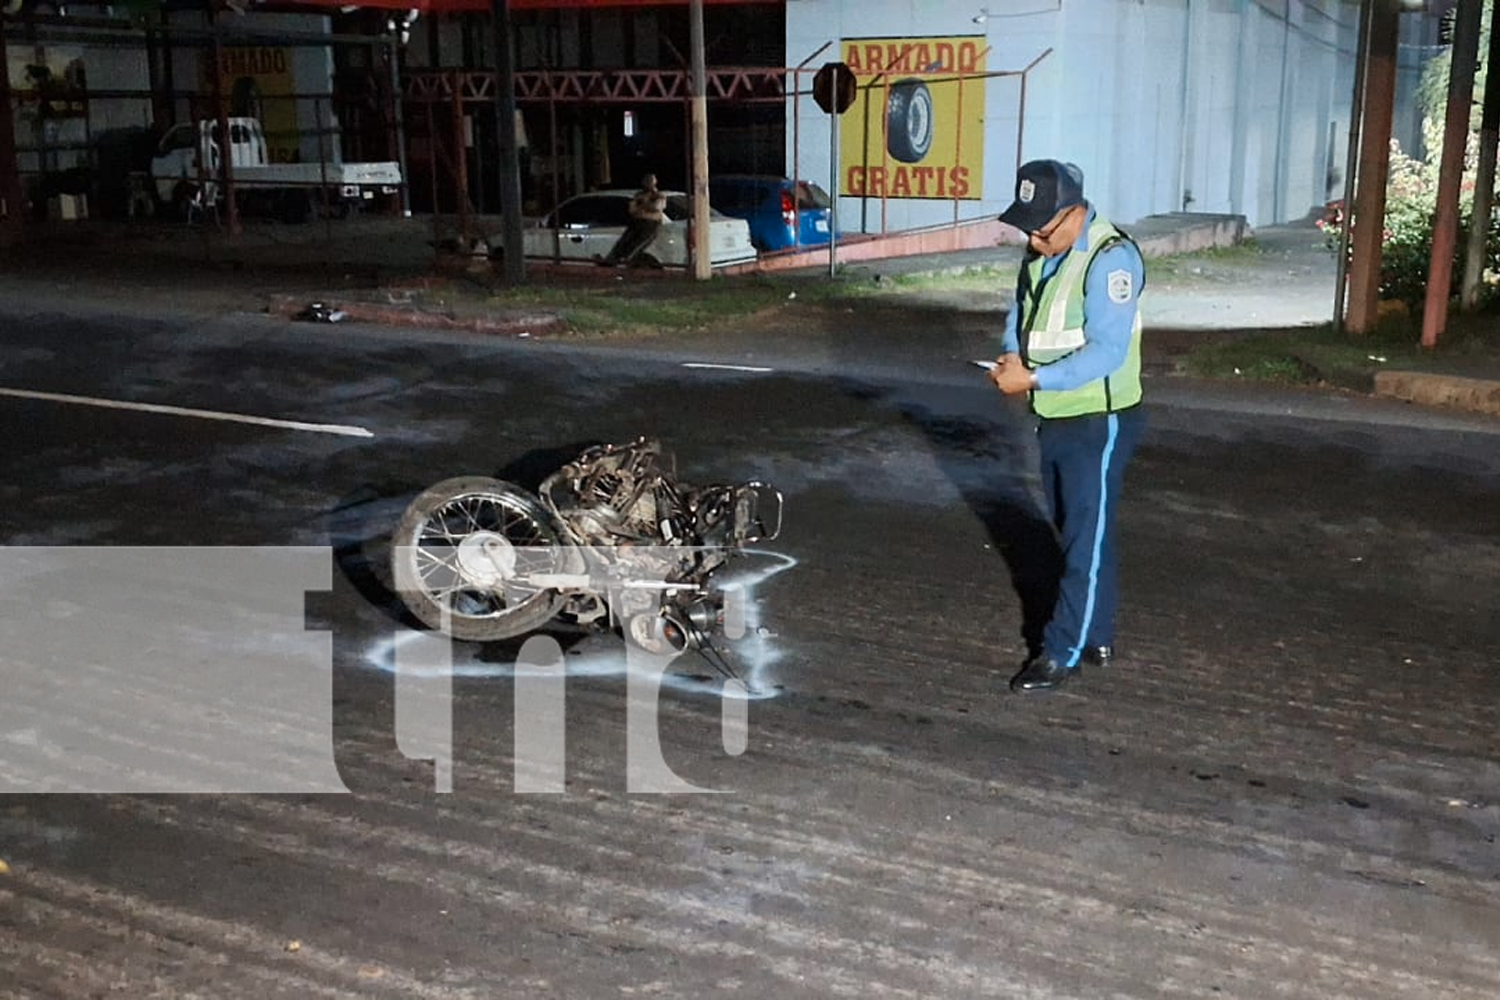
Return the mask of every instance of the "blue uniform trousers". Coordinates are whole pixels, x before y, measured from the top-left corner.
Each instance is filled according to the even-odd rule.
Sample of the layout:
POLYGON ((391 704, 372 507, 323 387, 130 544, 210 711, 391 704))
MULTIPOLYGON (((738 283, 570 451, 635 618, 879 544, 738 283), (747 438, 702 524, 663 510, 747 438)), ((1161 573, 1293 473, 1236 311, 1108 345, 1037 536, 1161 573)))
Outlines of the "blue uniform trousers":
POLYGON ((1116 413, 1040 420, 1038 434, 1043 488, 1051 521, 1057 533, 1063 564, 1055 605, 1043 635, 1043 653, 1065 667, 1077 667, 1086 648, 1114 644, 1114 619, 1118 597, 1115 515, 1121 494, 1125 470, 1145 426, 1144 408, 1137 406, 1116 413))

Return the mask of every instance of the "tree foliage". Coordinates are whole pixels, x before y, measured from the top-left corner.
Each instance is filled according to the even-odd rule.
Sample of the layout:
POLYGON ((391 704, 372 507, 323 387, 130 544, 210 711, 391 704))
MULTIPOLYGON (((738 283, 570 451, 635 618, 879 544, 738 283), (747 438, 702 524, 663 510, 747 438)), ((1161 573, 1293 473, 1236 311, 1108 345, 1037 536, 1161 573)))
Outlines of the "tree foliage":
MULTIPOLYGON (((1380 294, 1383 299, 1400 300, 1415 308, 1425 300, 1427 275, 1430 268, 1433 230, 1452 61, 1452 48, 1445 48, 1425 64, 1415 98, 1422 114, 1422 155, 1410 155, 1393 140, 1390 157, 1382 249, 1380 294)), ((1483 96, 1487 81, 1487 57, 1492 5, 1484 5, 1478 64, 1459 204, 1459 232, 1455 247, 1450 295, 1458 293, 1463 276, 1468 237, 1473 221, 1473 199, 1483 96)), ((1486 279, 1491 289, 1500 270, 1500 225, 1492 209, 1487 228, 1489 233, 1486 245, 1486 279)), ((1322 225, 1334 247, 1344 218, 1341 211, 1322 225)))

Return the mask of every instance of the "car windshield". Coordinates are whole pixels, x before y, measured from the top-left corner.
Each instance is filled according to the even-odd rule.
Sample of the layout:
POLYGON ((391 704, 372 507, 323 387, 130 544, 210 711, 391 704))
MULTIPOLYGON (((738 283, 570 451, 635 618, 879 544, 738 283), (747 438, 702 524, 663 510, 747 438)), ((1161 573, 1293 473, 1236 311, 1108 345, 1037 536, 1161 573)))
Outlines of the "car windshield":
MULTIPOLYGON (((675 192, 668 195, 667 203, 664 213, 669 220, 676 221, 690 221, 692 214, 692 198, 686 193, 675 192)), ((709 218, 720 218, 724 215, 711 203, 709 209, 709 218)))
POLYGON ((808 181, 797 181, 797 205, 799 209, 826 209, 831 207, 831 200, 825 191, 816 184, 808 181))
POLYGON ((162 138, 159 148, 163 153, 181 149, 191 149, 194 144, 194 127, 190 124, 183 123, 172 127, 162 138))

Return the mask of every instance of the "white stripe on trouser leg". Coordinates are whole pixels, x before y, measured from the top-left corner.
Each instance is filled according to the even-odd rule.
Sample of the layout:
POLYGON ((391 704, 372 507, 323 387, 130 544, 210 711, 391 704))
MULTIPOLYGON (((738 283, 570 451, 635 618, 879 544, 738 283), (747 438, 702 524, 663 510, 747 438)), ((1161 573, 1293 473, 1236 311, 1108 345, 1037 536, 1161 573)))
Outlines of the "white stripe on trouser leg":
POLYGON ((1090 631, 1097 598, 1098 579, 1102 557, 1102 550, 1109 509, 1109 473, 1118 431, 1118 416, 1110 412, 1107 416, 1108 435, 1101 457, 1100 467, 1099 498, 1096 514, 1095 536, 1091 559, 1086 601, 1076 644, 1070 651, 1067 666, 1071 668, 1076 666, 1080 660, 1090 631))

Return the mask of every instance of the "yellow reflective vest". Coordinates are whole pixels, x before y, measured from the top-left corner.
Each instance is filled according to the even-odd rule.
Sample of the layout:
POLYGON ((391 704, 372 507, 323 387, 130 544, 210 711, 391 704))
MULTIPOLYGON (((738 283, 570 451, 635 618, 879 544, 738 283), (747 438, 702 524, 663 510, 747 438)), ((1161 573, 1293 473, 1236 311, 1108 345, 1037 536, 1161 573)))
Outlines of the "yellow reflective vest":
MULTIPOLYGON (((1018 300, 1018 331, 1023 359, 1033 370, 1060 360, 1085 346, 1085 284, 1089 268, 1099 252, 1125 238, 1113 224, 1097 214, 1088 229, 1088 252, 1069 252, 1049 278, 1042 278, 1046 258, 1038 257, 1026 265, 1026 289, 1040 289, 1040 295, 1022 294, 1018 300)), ((1138 404, 1142 398, 1141 375, 1141 317, 1137 309, 1126 360, 1119 370, 1071 390, 1034 390, 1031 395, 1032 410, 1042 418, 1062 418, 1119 411, 1138 404)))

